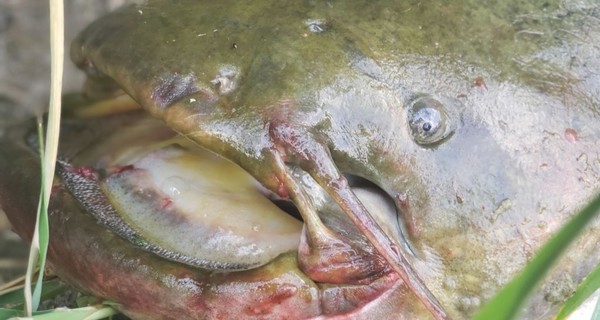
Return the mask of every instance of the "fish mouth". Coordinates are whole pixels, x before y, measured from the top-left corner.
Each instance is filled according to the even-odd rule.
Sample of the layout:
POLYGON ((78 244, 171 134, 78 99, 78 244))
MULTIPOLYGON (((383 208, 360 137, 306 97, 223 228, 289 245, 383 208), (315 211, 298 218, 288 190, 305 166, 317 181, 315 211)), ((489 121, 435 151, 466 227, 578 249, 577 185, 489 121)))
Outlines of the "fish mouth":
MULTIPOLYGON (((246 173, 231 163, 190 143, 157 121, 136 113, 65 125, 61 149, 63 156, 59 168, 60 182, 56 185, 52 196, 50 221, 52 232, 49 260, 54 271, 65 280, 100 297, 118 302, 122 311, 134 318, 156 318, 165 317, 188 318, 190 314, 204 314, 208 318, 235 318, 241 314, 251 318, 308 318, 363 317, 378 314, 383 311, 399 314, 404 306, 397 301, 408 292, 398 276, 343 216, 323 191, 316 193, 324 224, 348 241, 326 249, 331 251, 326 263, 306 260, 314 256, 304 252, 319 244, 307 242, 305 227, 289 202, 264 189, 246 173), (228 172, 236 183, 227 184, 220 172, 228 172), (213 181, 198 181, 198 175, 205 175, 213 174, 213 181), (202 160, 218 167, 197 168, 202 160), (186 171, 173 171, 176 164, 190 169, 186 171), (174 304, 164 303, 174 299, 186 302, 174 304), (113 130, 114 126, 127 128, 126 132, 113 130), (210 207, 225 203, 234 207, 210 207), (91 129, 92 124, 103 129, 91 129)), ((33 211, 34 199, 14 201, 15 196, 34 189, 39 180, 30 171, 26 182, 13 171, 2 170, 1 199, 3 207, 19 234, 27 240, 31 234, 35 218, 21 213, 33 211)), ((3 168, 16 167, 16 158, 31 164, 36 158, 31 149, 33 138, 28 149, 11 143, 2 149, 3 168)), ((382 203, 374 186, 351 176, 357 195, 372 212, 382 203)), ((396 228, 387 230, 392 238, 404 241, 396 228)), ((398 219, 384 210, 379 219, 398 219)), ((384 206, 390 206, 389 199, 383 199, 384 206)))

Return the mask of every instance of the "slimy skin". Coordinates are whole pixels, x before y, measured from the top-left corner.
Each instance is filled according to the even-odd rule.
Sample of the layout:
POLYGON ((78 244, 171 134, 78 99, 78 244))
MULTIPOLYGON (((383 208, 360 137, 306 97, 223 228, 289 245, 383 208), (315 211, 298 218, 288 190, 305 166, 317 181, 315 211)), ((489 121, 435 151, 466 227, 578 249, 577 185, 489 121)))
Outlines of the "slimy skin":
MULTIPOLYGON (((93 254, 106 258, 98 272, 137 280, 131 286, 109 287, 56 259, 51 263, 63 275, 100 297, 120 302, 125 313, 138 318, 172 314, 187 318, 231 318, 248 310, 223 308, 233 298, 241 306, 255 305, 256 318, 335 317, 468 318, 527 262, 534 253, 600 186, 600 75, 599 48, 593 45, 600 35, 597 3, 547 2, 543 5, 514 3, 483 6, 474 0, 448 3, 392 1, 315 2, 277 1, 242 2, 148 1, 118 10, 92 24, 72 44, 71 59, 89 75, 83 93, 98 100, 123 93, 182 137, 237 164, 263 186, 268 197, 294 203, 304 224, 297 249, 281 255, 263 266, 243 271, 204 270, 162 259, 133 247, 112 255, 111 242, 127 243, 98 224, 89 237, 103 249, 93 254), (128 290, 174 298, 177 287, 158 279, 183 279, 192 271, 195 282, 216 290, 192 294, 200 303, 184 303, 178 311, 169 311, 165 305, 142 302, 128 290), (387 198, 396 212, 395 219, 382 218, 358 196, 365 182, 387 198), (263 297, 256 282, 275 283, 263 297), (122 263, 138 255, 149 258, 129 263, 127 277, 122 263), (95 234, 111 235, 110 242, 95 234)), ((598 262, 598 227, 595 223, 558 268, 577 282, 598 262)), ((534 298, 524 317, 538 319, 560 301, 573 283, 556 276, 534 298)), ((17 198, 6 184, 1 202, 12 221, 25 206, 10 204, 17 198)), ((54 245, 64 254, 79 252, 86 235, 73 230, 73 245, 54 245)), ((55 222, 60 237, 68 237, 67 225, 55 222)), ((0 172, 7 181, 21 182, 9 172, 0 172)), ((15 221, 16 228, 26 235, 24 221, 15 221)), ((37 190, 34 182, 27 182, 22 190, 37 190)), ((77 146, 82 134, 67 139, 77 146)), ((84 121, 81 127, 94 127, 84 121)))

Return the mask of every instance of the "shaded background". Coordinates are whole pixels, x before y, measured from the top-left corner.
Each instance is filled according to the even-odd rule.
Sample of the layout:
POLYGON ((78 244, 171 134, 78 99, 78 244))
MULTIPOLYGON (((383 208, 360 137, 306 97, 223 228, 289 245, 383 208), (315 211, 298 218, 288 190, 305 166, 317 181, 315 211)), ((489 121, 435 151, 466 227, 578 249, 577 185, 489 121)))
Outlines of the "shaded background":
MULTIPOLYGON (((0 0, 0 137, 7 127, 34 115, 41 113, 46 109, 48 97, 50 70, 48 1, 40 0, 0 0)), ((66 47, 64 87, 65 92, 78 90, 82 86, 83 75, 72 65, 68 56, 70 42, 87 24, 108 11, 118 7, 132 0, 65 0, 65 34, 66 47)), ((17 235, 12 232, 4 212, 0 208, 0 285, 23 274, 27 264, 28 246, 21 241, 17 235)))

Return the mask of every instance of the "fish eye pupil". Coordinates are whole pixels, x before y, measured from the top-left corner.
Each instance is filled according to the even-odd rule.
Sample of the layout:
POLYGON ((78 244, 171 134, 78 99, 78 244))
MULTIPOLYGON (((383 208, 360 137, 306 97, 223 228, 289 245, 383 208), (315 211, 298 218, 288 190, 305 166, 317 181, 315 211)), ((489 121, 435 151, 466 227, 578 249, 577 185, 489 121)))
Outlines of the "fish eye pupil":
POLYGON ((407 113, 408 126, 413 139, 417 143, 424 146, 433 144, 442 140, 453 132, 453 120, 450 116, 446 107, 442 102, 428 95, 423 95, 412 101, 407 113))

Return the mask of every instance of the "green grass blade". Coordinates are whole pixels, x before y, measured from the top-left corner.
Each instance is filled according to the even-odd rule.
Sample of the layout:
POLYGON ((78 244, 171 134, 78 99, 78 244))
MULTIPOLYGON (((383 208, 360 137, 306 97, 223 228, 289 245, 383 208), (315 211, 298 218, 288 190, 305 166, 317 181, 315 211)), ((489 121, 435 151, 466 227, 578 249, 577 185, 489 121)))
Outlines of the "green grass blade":
POLYGON ((22 314, 22 311, 19 310, 9 309, 0 308, 0 319, 9 319, 15 317, 16 317, 22 314))
MULTIPOLYGON (((25 281, 24 299, 25 301, 25 311, 27 315, 31 316, 34 309, 37 309, 37 304, 34 308, 34 304, 32 300, 32 281, 36 268, 39 256, 40 245, 39 236, 39 231, 40 215, 42 215, 44 186, 44 174, 41 174, 41 179, 40 198, 38 203, 36 223, 31 243, 25 281)), ((44 172, 44 145, 42 120, 38 118, 37 129, 39 145, 39 152, 41 160, 40 164, 42 173, 44 172)), ((39 273, 43 273, 43 271, 39 273)))
POLYGON ((93 306, 74 309, 70 309, 62 308, 53 310, 49 312, 37 315, 34 315, 33 319, 36 320, 91 320, 104 319, 111 316, 118 314, 118 311, 110 307, 101 305, 99 306, 93 306))
POLYGON ((555 235, 543 246, 535 257, 531 260, 520 274, 500 290, 475 316, 473 320, 503 319, 502 320, 516 319, 528 297, 545 274, 552 266, 568 246, 577 236, 600 209, 600 194, 590 202, 555 235))
MULTIPOLYGON (((25 304, 24 297, 24 288, 22 285, 21 287, 17 287, 13 290, 0 295, 0 307, 17 308, 21 308, 25 304)), ((57 279, 52 279, 54 280, 44 281, 41 297, 42 301, 43 300, 51 298, 64 291, 67 287, 66 285, 57 279)), ((5 318, 0 317, 1 320, 5 318)))
POLYGON ((594 311, 592 315, 592 320, 600 320, 600 298, 598 298, 596 303, 594 311))
POLYGON ((30 252, 25 289, 26 313, 29 317, 38 308, 41 297, 41 290, 49 238, 49 229, 47 221, 47 211, 53 180, 57 155, 61 108, 61 98, 63 71, 64 49, 64 7, 63 0, 50 0, 50 23, 51 81, 48 124, 45 144, 42 163, 42 190, 40 194, 40 203, 38 207, 38 215, 30 252), (40 271, 34 291, 30 292, 34 266, 36 265, 36 261, 39 261, 39 267, 40 271))
MULTIPOLYGON (((34 311, 36 311, 41 301, 42 291, 42 286, 45 267, 46 258, 49 239, 49 230, 47 208, 47 204, 45 204, 43 213, 39 215, 40 220, 39 227, 39 239, 40 243, 39 258, 39 270, 38 277, 32 296, 32 306, 34 311)), ((50 193, 42 194, 42 203, 47 203, 47 199, 50 193)))
POLYGON ((44 159, 44 189, 41 195, 43 207, 43 214, 40 215, 40 230, 39 234, 40 238, 40 254, 39 258, 40 264, 40 271, 33 296, 33 304, 36 310, 39 304, 42 289, 41 287, 43 280, 49 237, 48 217, 47 212, 55 170, 58 148, 58 143, 60 127, 61 105, 64 52, 64 5, 63 0, 50 0, 51 75, 51 84, 49 110, 44 159))
POLYGON ((53 310, 34 312, 32 317, 23 317, 22 311, 10 309, 0 309, 0 319, 6 319, 49 320, 94 320, 105 319, 114 315, 118 314, 118 311, 109 306, 101 305, 93 306, 73 309, 63 308, 58 308, 53 310))
POLYGON ((600 286, 600 264, 595 267, 595 268, 581 283, 578 287, 575 293, 564 303, 555 319, 557 320, 564 320, 574 311, 597 290, 600 286))

